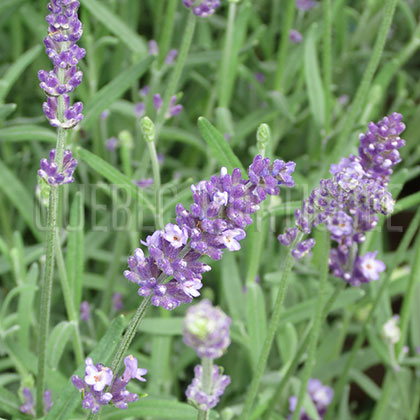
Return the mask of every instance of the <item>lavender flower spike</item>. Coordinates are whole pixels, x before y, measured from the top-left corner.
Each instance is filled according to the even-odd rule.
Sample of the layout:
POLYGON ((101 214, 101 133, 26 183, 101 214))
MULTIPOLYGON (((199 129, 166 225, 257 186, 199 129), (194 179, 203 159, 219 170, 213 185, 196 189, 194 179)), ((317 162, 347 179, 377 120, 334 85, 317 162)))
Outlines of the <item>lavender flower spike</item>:
POLYGON ((83 117, 82 112, 83 104, 78 102, 71 106, 69 95, 82 81, 83 74, 77 67, 78 62, 85 56, 85 50, 76 44, 83 32, 82 25, 78 17, 79 2, 75 0, 51 0, 48 5, 49 13, 46 19, 49 25, 49 32, 44 41, 46 52, 55 67, 52 71, 39 70, 38 75, 40 85, 49 98, 43 105, 44 112, 52 126, 67 129, 74 128, 83 117))
MULTIPOLYGON (((310 378, 308 382, 307 389, 309 396, 314 404, 317 410, 319 417, 323 418, 326 412, 328 407, 332 401, 334 395, 334 391, 330 387, 322 385, 322 382, 317 379, 310 378)), ((296 395, 289 398, 289 408, 292 413, 295 411, 297 403, 297 399, 296 395)), ((312 420, 302 407, 300 414, 300 420, 312 420)))
POLYGON ((229 334, 231 320, 219 307, 213 307, 210 301, 206 299, 198 304, 190 307, 187 312, 184 322, 183 336, 185 344, 194 349, 201 358, 205 357, 213 359, 221 357, 231 342, 229 334))
POLYGON ((228 174, 226 168, 222 168, 219 175, 215 175, 208 181, 201 181, 196 185, 191 186, 194 203, 190 206, 190 210, 185 209, 181 203, 176 206, 177 224, 168 224, 163 231, 156 231, 141 243, 148 247, 148 258, 139 247, 128 260, 129 270, 124 271, 124 276, 130 281, 140 286, 138 293, 142 296, 152 296, 151 304, 171 310, 183 303, 190 303, 193 297, 198 297, 203 273, 208 271, 212 268, 199 260, 204 254, 215 260, 220 260, 224 250, 235 251, 241 248, 239 243, 245 236, 245 228, 252 223, 251 215, 259 209, 259 204, 269 196, 279 194, 280 186, 292 187, 294 183, 291 175, 295 167, 294 162, 286 162, 279 160, 272 161, 257 155, 248 169, 248 178, 243 178, 240 169, 234 169, 232 175, 228 174), (172 276, 171 281, 164 283, 168 276, 172 276))
POLYGON ((199 410, 207 411, 215 407, 218 403, 226 388, 230 383, 231 381, 229 376, 221 374, 221 368, 215 364, 213 367, 213 373, 211 391, 210 393, 206 393, 203 389, 203 369, 201 365, 197 365, 194 370, 195 376, 192 382, 188 387, 186 391, 186 395, 190 402, 198 407, 199 410))
POLYGON ((38 170, 38 174, 44 181, 53 186, 71 183, 74 182, 73 173, 77 166, 77 162, 72 156, 72 152, 68 149, 64 150, 63 161, 63 165, 62 172, 59 172, 57 164, 55 163, 56 149, 51 149, 49 156, 49 160, 45 159, 45 158, 41 160, 40 165, 40 170, 38 170))
POLYGON ((129 392, 125 389, 131 379, 135 378, 143 382, 146 380, 141 376, 147 373, 147 369, 139 369, 137 359, 131 355, 123 359, 126 367, 122 376, 117 376, 113 382, 113 374, 110 369, 101 364, 94 365, 92 359, 87 358, 85 362, 86 366, 84 379, 74 375, 71 379, 74 386, 82 393, 83 397, 82 406, 93 413, 97 413, 102 405, 111 404, 118 408, 126 409, 129 402, 133 402, 138 400, 138 395, 129 392), (110 386, 109 390, 106 389, 110 386))
MULTIPOLYGON (((35 418, 36 414, 35 412, 34 401, 32 393, 30 389, 25 386, 22 391, 23 396, 25 401, 23 405, 20 406, 20 411, 25 414, 27 414, 35 418)), ((45 390, 43 397, 44 410, 44 414, 47 414, 51 408, 53 404, 51 400, 51 390, 45 390)))
MULTIPOLYGON (((389 215, 393 211, 394 202, 387 187, 393 166, 401 161, 398 149, 405 145, 405 141, 399 137, 405 128, 401 114, 394 113, 375 124, 370 122, 367 133, 360 135, 359 156, 351 155, 347 158, 342 158, 338 164, 331 165, 331 178, 320 180, 320 185, 312 191, 308 199, 304 200, 301 209, 295 210, 295 219, 296 227, 290 228, 277 238, 283 245, 290 246, 295 240, 299 231, 303 234, 310 234, 313 228, 320 224, 325 224, 331 235, 331 239, 338 244, 330 251, 330 269, 334 275, 353 285, 357 286, 379 278, 379 274, 385 270, 385 264, 376 258, 377 252, 369 252, 364 255, 359 255, 359 245, 365 241, 365 234, 376 226, 379 214, 389 215)), ((297 259, 303 256, 314 244, 313 239, 307 239, 297 244, 291 253, 297 259)))
POLYGON ((188 8, 191 8, 194 14, 200 17, 207 17, 213 14, 220 5, 220 0, 183 0, 183 4, 188 8))

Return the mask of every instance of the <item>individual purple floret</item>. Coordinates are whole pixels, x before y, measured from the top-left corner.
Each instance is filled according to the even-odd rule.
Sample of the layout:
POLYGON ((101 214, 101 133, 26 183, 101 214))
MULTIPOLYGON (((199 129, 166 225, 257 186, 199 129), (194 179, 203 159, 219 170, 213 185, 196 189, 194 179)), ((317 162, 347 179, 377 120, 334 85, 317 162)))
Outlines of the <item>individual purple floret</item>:
POLYGON ((87 301, 83 301, 80 305, 80 317, 82 321, 87 322, 90 320, 91 316, 91 308, 88 302, 87 301))
POLYGON ((110 369, 101 364, 94 365, 91 358, 87 358, 85 364, 85 375, 83 379, 75 375, 71 378, 73 385, 82 393, 83 399, 82 406, 93 413, 97 413, 102 405, 113 404, 116 408, 126 409, 128 403, 133 402, 138 400, 138 395, 125 390, 130 380, 134 378, 144 382, 145 380, 142 376, 147 373, 147 369, 139 369, 137 359, 130 355, 124 359, 125 368, 124 373, 113 380, 113 373, 110 369))
POLYGON ((149 46, 149 55, 157 56, 159 53, 159 48, 157 42, 154 40, 150 40, 148 44, 149 46))
POLYGON ((314 0, 296 0, 296 6, 299 10, 304 11, 310 10, 312 8, 318 5, 318 2, 314 0))
POLYGON ((110 137, 106 142, 106 148, 111 152, 115 151, 118 145, 118 139, 115 137, 110 137))
MULTIPOLYGON (((30 389, 25 386, 22 391, 23 396, 25 401, 23 405, 20 406, 20 411, 25 414, 27 414, 33 417, 36 415, 35 410, 34 401, 32 393, 30 389)), ((51 400, 51 390, 46 390, 43 395, 44 415, 48 413, 51 408, 53 404, 51 400)))
POLYGON ((254 75, 256 80, 260 83, 264 83, 265 81, 265 76, 264 74, 260 72, 256 72, 254 75))
POLYGON ((240 242, 245 236, 245 228, 253 222, 251 217, 259 208, 259 204, 269 195, 278 195, 280 185, 290 186, 294 184, 291 175, 294 169, 295 163, 276 160, 272 163, 258 155, 248 169, 249 179, 242 178, 241 169, 234 169, 232 175, 228 174, 226 168, 222 168, 219 176, 214 175, 209 181, 202 181, 191 187, 194 201, 189 210, 185 209, 181 203, 176 206, 177 225, 168 224, 164 231, 156 231, 142 243, 147 246, 149 254, 147 258, 139 247, 128 260, 129 269, 123 273, 126 278, 140 286, 138 293, 142 296, 152 296, 152 305, 173 309, 183 303, 190 303, 193 297, 198 296, 203 272, 210 271, 210 266, 199 261, 200 256, 206 255, 215 260, 220 260, 225 249, 232 251, 240 249, 240 242), (171 281, 164 283, 168 276, 172 276, 171 281))
POLYGON ((221 374, 221 368, 215 364, 213 367, 213 373, 211 391, 210 393, 206 393, 203 389, 203 369, 201 365, 197 365, 194 369, 195 376, 192 382, 188 387, 186 391, 186 395, 189 400, 201 410, 207 411, 215 407, 219 402, 220 398, 231 381, 229 376, 221 374))
POLYGON ((171 65, 175 60, 178 55, 178 50, 174 49, 171 49, 168 53, 165 59, 165 62, 167 65, 171 65))
POLYGON ((221 357, 231 342, 229 334, 231 319, 218 307, 213 307, 210 301, 206 299, 197 304, 190 307, 187 312, 184 320, 183 333, 183 337, 185 344, 194 349, 200 358, 206 357, 212 359, 221 357))
POLYGON ((140 118, 145 115, 146 111, 146 106, 144 102, 138 102, 134 107, 134 114, 139 118, 140 118))
POLYGON ((177 98, 176 94, 171 97, 169 108, 165 116, 166 118, 170 118, 175 116, 179 114, 183 109, 183 106, 180 104, 176 104, 177 98))
MULTIPOLYGON (((317 410, 319 417, 322 419, 325 415, 328 407, 332 401, 334 394, 334 392, 332 388, 323 385, 322 382, 317 379, 309 379, 307 387, 308 394, 315 406, 317 410)), ((295 411, 297 403, 297 396, 293 396, 289 398, 289 408, 292 414, 295 411)), ((313 420, 313 418, 308 415, 302 407, 300 414, 300 420, 313 420)))
POLYGON ((289 32, 289 38, 292 43, 297 44, 302 42, 303 38, 302 34, 298 31, 294 29, 291 29, 289 32))
POLYGON ((215 10, 220 6, 220 0, 183 0, 183 4, 188 8, 191 8, 194 14, 200 17, 207 17, 214 14, 215 10))
POLYGON ((112 302, 113 308, 115 312, 121 311, 123 308, 123 297, 121 293, 115 292, 112 297, 112 302))
POLYGON ((69 95, 82 81, 83 73, 77 67, 78 63, 85 55, 85 50, 76 44, 82 35, 83 31, 82 25, 78 17, 79 2, 75 0, 51 0, 48 6, 49 13, 46 18, 50 30, 44 41, 47 54, 55 68, 50 71, 40 70, 38 74, 40 85, 48 97, 43 106, 44 112, 52 126, 67 129, 74 128, 83 117, 82 112, 83 106, 80 101, 71 106, 69 95), (63 99, 61 103, 59 97, 63 99))
POLYGON ((59 172, 58 167, 55 161, 56 155, 56 149, 51 149, 49 156, 49 160, 44 158, 40 162, 40 169, 37 174, 49 184, 54 186, 71 183, 74 181, 73 174, 77 166, 77 162, 72 156, 72 152, 68 149, 65 150, 63 156, 63 167, 61 172, 59 172))
POLYGON ((163 101, 160 94, 158 93, 153 95, 153 104, 156 110, 160 110, 160 109, 162 105, 163 101))
POLYGON ((145 178, 137 181, 134 181, 135 185, 136 185, 140 188, 144 189, 148 188, 153 185, 154 181, 153 182, 153 178, 145 178))
MULTIPOLYGON (((360 136, 359 156, 351 155, 330 167, 331 178, 320 180, 320 186, 313 190, 308 199, 304 200, 301 208, 295 211, 296 227, 287 229, 285 234, 279 235, 278 239, 283 245, 290 246, 295 240, 299 231, 304 234, 309 234, 316 225, 324 223, 337 245, 330 253, 330 268, 333 274, 351 284, 356 286, 379 278, 379 273, 385 270, 385 264, 376 258, 377 253, 369 252, 363 256, 359 255, 359 245, 365 241, 365 234, 376 226, 379 214, 390 215, 394 209, 394 202, 387 187, 393 166, 401 161, 399 150, 406 142, 399 137, 405 128, 400 114, 394 113, 375 124, 370 122, 368 131, 360 136)), ((310 239, 296 245, 292 253, 295 258, 301 258, 310 239)))

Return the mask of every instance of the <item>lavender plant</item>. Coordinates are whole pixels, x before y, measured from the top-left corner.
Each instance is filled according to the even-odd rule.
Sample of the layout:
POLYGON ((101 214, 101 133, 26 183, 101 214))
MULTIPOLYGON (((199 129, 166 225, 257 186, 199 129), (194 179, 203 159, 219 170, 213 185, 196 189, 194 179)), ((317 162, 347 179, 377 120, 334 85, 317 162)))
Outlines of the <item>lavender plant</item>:
POLYGON ((7 419, 111 419, 336 420, 416 420, 420 408, 418 279, 420 274, 419 152, 418 147, 420 89, 416 57, 420 47, 419 7, 416 2, 301 0, 269 1, 255 0, 160 0, 139 2, 107 0, 46 0, 42 2, 7 0, 0 3, 0 221, 0 417, 7 419))

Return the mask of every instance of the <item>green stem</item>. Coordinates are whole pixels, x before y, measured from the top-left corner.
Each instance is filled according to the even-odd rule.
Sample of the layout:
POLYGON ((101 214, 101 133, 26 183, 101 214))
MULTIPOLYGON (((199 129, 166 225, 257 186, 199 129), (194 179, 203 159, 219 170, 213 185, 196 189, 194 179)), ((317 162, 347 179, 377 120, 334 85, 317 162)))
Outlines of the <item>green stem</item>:
POLYGON ((409 325, 411 308, 413 300, 414 294, 414 289, 418 280, 420 273, 420 235, 417 239, 413 259, 412 269, 410 274, 408 286, 404 294, 404 298, 401 311, 400 324, 401 333, 401 337, 399 341, 396 345, 396 359, 399 360, 404 343, 406 338, 409 325))
MULTIPOLYGON (((396 6, 398 0, 386 0, 384 8, 384 17, 378 33, 372 54, 359 86, 352 104, 348 113, 343 127, 341 130, 341 134, 336 143, 329 159, 326 160, 329 169, 329 163, 338 161, 340 157, 344 155, 343 150, 345 148, 347 140, 353 129, 354 125, 366 99, 371 82, 379 64, 385 44, 387 35, 392 22, 396 6)), ((327 168, 323 170, 327 173, 327 168)), ((348 144, 351 146, 352 142, 348 144)))
POLYGON ((73 300, 73 295, 68 282, 67 274, 64 260, 58 235, 56 235, 55 239, 56 243, 55 245, 57 265, 60 276, 61 283, 64 299, 67 314, 68 318, 74 325, 75 329, 73 346, 77 365, 83 364, 84 360, 84 355, 82 342, 79 330, 78 314, 76 311, 73 300))
POLYGON ((332 75, 331 50, 332 17, 331 0, 323 0, 323 23, 324 27, 323 38, 323 62, 324 84, 325 110, 325 135, 329 134, 331 127, 331 117, 330 113, 331 107, 331 97, 332 75))
MULTIPOLYGON (((38 355, 37 385, 36 402, 36 412, 38 417, 43 416, 43 395, 45 387, 46 361, 47 356, 46 352, 49 329, 52 290, 53 282, 55 255, 55 244, 58 228, 57 223, 59 208, 58 204, 59 198, 59 191, 57 186, 51 186, 49 204, 47 212, 47 237, 45 266, 41 286, 39 334, 38 355)), ((62 172, 64 150, 66 142, 67 131, 60 127, 57 133, 56 153, 55 162, 58 167, 58 171, 62 172)), ((64 100, 61 95, 58 100, 58 108, 57 112, 59 121, 63 121, 64 107, 64 100)), ((59 77, 61 76, 59 71, 59 77)))
POLYGON ((323 241, 317 246, 321 246, 324 254, 321 259, 319 292, 318 293, 318 298, 314 316, 314 320, 309 345, 308 357, 306 361, 305 365, 296 407, 293 414, 292 420, 298 420, 303 402, 305 396, 307 392, 307 384, 311 374, 315 362, 316 352, 319 334, 322 326, 323 313, 324 299, 328 276, 330 240, 328 232, 326 231, 323 236, 323 241))
MULTIPOLYGON (((282 378, 273 395, 267 408, 264 418, 264 420, 268 420, 271 419, 271 414, 274 409, 276 405, 281 399, 281 395, 285 386, 289 381, 292 375, 295 371, 300 361, 302 356, 308 345, 310 336, 309 333, 312 329, 312 325, 310 324, 304 334, 304 337, 295 355, 286 372, 282 378)), ((344 285, 340 287, 336 288, 335 292, 331 295, 325 306, 322 316, 324 320, 329 313, 334 303, 341 292, 344 285)))
POLYGON ((230 91, 232 90, 228 88, 231 78, 230 76, 231 66, 230 66, 232 55, 233 38, 235 21, 236 7, 236 3, 232 1, 229 4, 228 19, 226 32, 226 36, 222 59, 221 66, 219 81, 219 88, 218 97, 219 107, 226 108, 229 106, 230 91))
MULTIPOLYGON (((213 359, 205 357, 203 357, 201 363, 203 369, 202 380, 203 386, 203 390, 207 395, 211 394, 212 385, 213 371, 213 359)), ((210 410, 198 410, 197 420, 209 420, 210 410)))
POLYGON ((122 362, 123 358, 127 351, 131 343, 135 336, 138 327, 145 315, 151 303, 151 296, 149 296, 144 298, 142 302, 139 306, 134 317, 132 318, 122 339, 120 343, 111 365, 111 370, 115 373, 117 372, 122 362))
POLYGON ((294 259, 289 250, 285 260, 285 266, 283 271, 279 289, 275 304, 274 309, 267 333, 258 362, 255 373, 251 382, 245 401, 244 407, 240 417, 243 420, 248 420, 250 416, 251 411, 266 365, 273 341, 279 325, 281 311, 283 306, 283 303, 287 288, 290 273, 294 263, 294 259))
POLYGON ((168 52, 175 22, 175 15, 177 7, 179 0, 170 0, 166 10, 164 14, 165 16, 162 33, 159 43, 158 68, 159 70, 164 63, 166 56, 168 52))
POLYGON ((362 330, 358 336, 347 359, 345 366, 335 387, 334 397, 329 407, 324 420, 332 420, 335 406, 340 399, 348 378, 349 372, 357 354, 363 343, 366 336, 367 326, 371 321, 384 293, 387 288, 390 281, 392 273, 401 260, 407 249, 415 233, 420 222, 420 209, 419 207, 407 230, 387 270, 387 273, 373 303, 368 315, 362 325, 362 330))
POLYGON ((163 229, 164 225, 163 218, 163 201, 161 187, 160 167, 156 150, 155 142, 146 141, 150 156, 151 160, 154 181, 155 201, 155 224, 157 229, 163 229))
POLYGON ((164 122, 166 114, 169 108, 171 97, 175 94, 187 57, 194 33, 196 22, 196 17, 191 11, 188 16, 183 38, 175 66, 171 74, 163 99, 163 103, 156 120, 156 138, 164 122))
POLYGON ((283 75, 285 66, 287 59, 287 52, 289 44, 289 33, 292 26, 294 17, 295 9, 295 0, 288 0, 284 17, 284 23, 282 29, 280 45, 278 53, 277 62, 277 67, 274 84, 274 89, 282 93, 283 87, 282 85, 283 81, 283 75))

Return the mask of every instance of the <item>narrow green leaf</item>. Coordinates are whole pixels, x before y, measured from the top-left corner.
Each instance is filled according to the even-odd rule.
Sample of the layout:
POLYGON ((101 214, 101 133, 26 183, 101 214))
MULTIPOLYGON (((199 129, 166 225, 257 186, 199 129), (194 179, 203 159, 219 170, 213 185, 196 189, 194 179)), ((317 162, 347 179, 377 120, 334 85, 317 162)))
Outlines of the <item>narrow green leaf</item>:
POLYGON ((239 168, 243 173, 247 173, 246 172, 240 161, 234 153, 224 137, 206 118, 200 117, 198 120, 198 125, 200 130, 203 137, 210 147, 214 155, 218 160, 220 164, 227 167, 230 172, 235 168, 239 168))
POLYGON ((319 64, 317 56, 316 41, 316 24, 314 24, 305 39, 304 54, 304 60, 305 80, 308 91, 309 100, 311 112, 318 127, 323 127, 325 120, 325 105, 324 92, 322 82, 320 75, 319 64))
MULTIPOLYGON (((143 418, 149 418, 163 420, 195 420, 197 417, 197 410, 193 407, 187 404, 176 401, 155 399, 147 397, 137 402, 130 404, 126 410, 122 410, 105 407, 100 419, 109 420, 123 420, 130 417, 143 418)), ((218 417, 214 411, 210 416, 211 420, 218 417)))
POLYGON ((222 265, 222 279, 221 283, 223 291, 223 295, 226 299, 230 314, 234 320, 246 320, 246 311, 243 303, 245 296, 242 289, 243 287, 238 266, 234 254, 229 252, 224 255, 221 263, 222 265))
POLYGON ((73 297, 75 308, 79 308, 81 300, 82 291, 84 260, 84 207, 82 194, 79 191, 74 197, 71 207, 70 214, 70 223, 68 229, 69 233, 68 233, 66 261, 67 276, 70 288, 73 292, 73 297))
POLYGON ((20 403, 16 395, 12 393, 6 389, 2 387, 0 389, 0 410, 4 411, 12 416, 21 416, 21 414, 19 410, 20 406, 20 403))
POLYGON ((127 69, 122 72, 110 82, 89 99, 85 108, 85 118, 81 121, 81 126, 86 129, 92 126, 93 123, 98 120, 100 114, 112 104, 116 100, 122 96, 132 85, 136 81, 148 70, 153 59, 152 57, 148 56, 148 57, 137 62, 127 69))
POLYGON ((5 142, 36 141, 56 143, 57 135, 55 131, 36 125, 29 124, 27 125, 10 126, 8 127, 0 128, 0 142, 5 142))
POLYGON ((22 183, 7 167, 0 159, 0 178, 2 181, 0 184, 0 188, 19 212, 37 239, 41 239, 40 233, 36 228, 34 222, 34 211, 33 200, 22 183))
POLYGON ((38 56, 42 49, 40 45, 36 45, 22 55, 9 67, 1 80, 6 83, 0 84, 0 102, 3 102, 8 93, 15 83, 19 78, 24 71, 35 59, 38 56))
POLYGON ((63 321, 54 327, 48 339, 47 349, 49 356, 48 361, 50 366, 54 369, 56 369, 66 346, 68 341, 72 335, 74 331, 75 327, 74 323, 63 321))
MULTIPOLYGON (((94 349, 89 355, 96 364, 100 362, 105 365, 109 364, 110 361, 121 337, 124 327, 123 317, 121 316, 115 319, 114 319, 105 335, 94 349)), ((69 379, 66 386, 61 390, 58 398, 49 412, 45 420, 67 420, 71 415, 78 404, 81 404, 80 392, 76 389, 69 379)), ((73 374, 80 376, 84 376, 85 365, 77 367, 79 368, 73 374)))
POLYGON ((125 44, 131 50, 136 54, 144 56, 147 52, 146 42, 112 11, 110 11, 104 3, 96 0, 81 0, 81 4, 89 10, 93 16, 101 22, 105 27, 125 44))
POLYGON ((18 334, 20 338, 21 346, 28 347, 30 332, 30 328, 33 317, 33 312, 32 314, 34 300, 37 289, 37 285, 39 273, 39 269, 38 264, 34 263, 28 272, 25 279, 24 288, 19 295, 18 312, 18 323, 20 328, 18 334))
POLYGON ((145 205, 151 210, 154 208, 151 202, 145 195, 142 190, 135 185, 130 178, 129 178, 116 169, 111 165, 99 157, 85 149, 79 147, 77 150, 78 155, 93 169, 100 174, 111 183, 122 187, 127 188, 127 192, 131 195, 133 199, 138 200, 145 205))
MULTIPOLYGON (((0 120, 5 119, 12 113, 16 110, 17 106, 15 103, 10 103, 8 104, 1 104, 0 107, 0 120)), ((0 138, 1 140, 1 135, 0 138)))
POLYGON ((248 318, 247 328, 249 333, 250 340, 251 356, 254 367, 256 367, 260 356, 261 351, 266 335, 267 325, 267 321, 264 297, 261 287, 257 283, 253 282, 247 284, 247 289, 246 296, 247 300, 248 318))
POLYGON ((351 369, 349 375, 352 380, 370 397, 375 400, 379 400, 381 395, 381 389, 367 376, 362 372, 355 369, 351 369))

